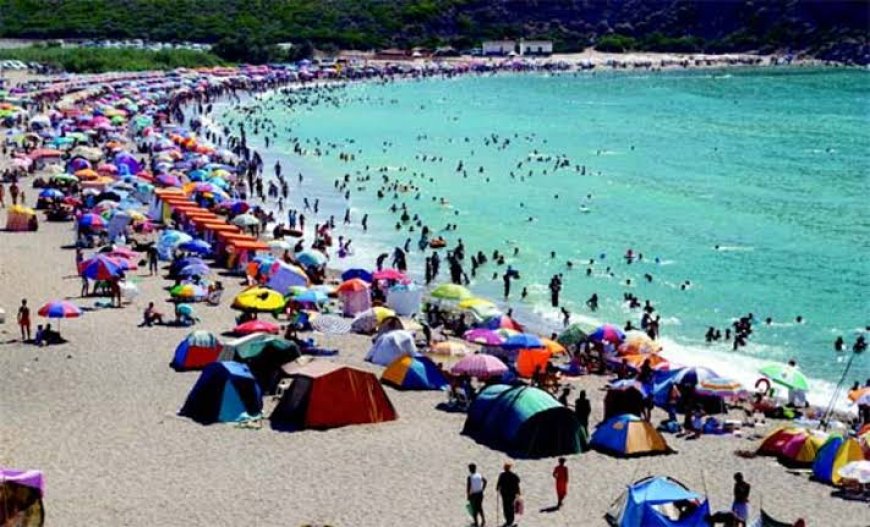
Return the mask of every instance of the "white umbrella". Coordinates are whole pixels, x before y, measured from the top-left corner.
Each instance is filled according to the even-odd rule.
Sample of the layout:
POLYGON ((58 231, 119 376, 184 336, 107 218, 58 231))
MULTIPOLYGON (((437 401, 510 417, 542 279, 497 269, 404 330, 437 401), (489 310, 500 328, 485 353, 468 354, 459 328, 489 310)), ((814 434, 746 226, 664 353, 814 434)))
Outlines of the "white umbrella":
POLYGON ((242 214, 232 219, 231 223, 239 227, 246 227, 259 226, 260 222, 255 216, 245 213, 247 214, 242 214))

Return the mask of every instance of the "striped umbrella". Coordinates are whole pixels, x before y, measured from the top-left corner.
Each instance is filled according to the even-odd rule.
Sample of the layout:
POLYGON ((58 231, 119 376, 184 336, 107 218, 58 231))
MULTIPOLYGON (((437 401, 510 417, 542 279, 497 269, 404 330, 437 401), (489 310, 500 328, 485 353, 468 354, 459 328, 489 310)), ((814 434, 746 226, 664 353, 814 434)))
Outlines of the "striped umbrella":
POLYGON ((501 376, 508 371, 507 366, 500 360, 492 355, 484 354, 469 355, 459 360, 451 369, 452 373, 460 375, 468 375, 472 377, 482 378, 488 378, 501 376))
POLYGON ((208 293, 204 287, 190 283, 185 283, 171 288, 169 292, 172 297, 181 299, 190 300, 201 299, 206 297, 208 293))
POLYGON ((69 302, 60 300, 53 300, 40 307, 38 311, 39 316, 47 318, 76 318, 82 315, 81 309, 77 306, 69 302))
POLYGON ((601 342, 606 341, 618 346, 624 339, 625 335, 622 330, 610 324, 606 324, 599 327, 589 335, 589 339, 594 341, 601 342))
POLYGON ((79 218, 78 223, 79 228, 86 228, 94 230, 100 229, 104 229, 106 226, 105 220, 99 215, 94 213, 86 213, 79 218))
POLYGON ((465 332, 463 337, 466 341, 489 346, 499 346, 506 340, 496 332, 488 329, 477 328, 465 332))
POLYGON ((79 274, 83 277, 94 280, 108 280, 119 277, 128 266, 120 260, 101 255, 99 255, 82 262, 79 266, 79 274))
POLYGON ((703 395, 710 395, 725 398, 737 398, 748 393, 739 382, 723 378, 710 378, 701 380, 696 387, 696 393, 703 395))
POLYGON ((350 320, 334 315, 319 315, 313 318, 310 323, 313 329, 322 333, 327 334, 337 335, 350 333, 352 323, 350 320))

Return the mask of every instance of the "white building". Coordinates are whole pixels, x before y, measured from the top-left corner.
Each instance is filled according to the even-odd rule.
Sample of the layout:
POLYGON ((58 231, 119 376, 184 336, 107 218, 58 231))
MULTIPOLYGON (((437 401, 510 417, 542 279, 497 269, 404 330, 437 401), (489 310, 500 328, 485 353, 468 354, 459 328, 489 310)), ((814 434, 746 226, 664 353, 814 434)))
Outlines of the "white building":
POLYGON ((512 40, 495 40, 493 41, 484 41, 482 44, 482 54, 485 56, 505 56, 516 52, 516 42, 512 40))
POLYGON ((553 54, 553 41, 535 40, 520 40, 519 47, 521 56, 548 56, 553 54))

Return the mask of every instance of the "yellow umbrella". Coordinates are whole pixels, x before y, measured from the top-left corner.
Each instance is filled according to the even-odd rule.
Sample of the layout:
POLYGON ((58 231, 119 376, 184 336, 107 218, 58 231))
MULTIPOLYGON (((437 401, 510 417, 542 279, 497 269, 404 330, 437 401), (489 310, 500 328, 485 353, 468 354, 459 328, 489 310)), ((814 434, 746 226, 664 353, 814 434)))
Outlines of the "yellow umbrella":
POLYGON ((484 308, 483 309, 493 308, 497 307, 494 303, 486 299, 476 297, 472 297, 460 301, 458 305, 460 309, 467 309, 471 310, 484 308))
POLYGON ((376 306, 371 309, 375 314, 377 325, 381 324, 387 318, 396 316, 396 312, 391 309, 380 306, 376 306))
POLYGON ((281 294, 273 290, 263 287, 253 287, 238 294, 231 305, 235 309, 246 311, 271 312, 282 309, 285 305, 285 299, 281 294))

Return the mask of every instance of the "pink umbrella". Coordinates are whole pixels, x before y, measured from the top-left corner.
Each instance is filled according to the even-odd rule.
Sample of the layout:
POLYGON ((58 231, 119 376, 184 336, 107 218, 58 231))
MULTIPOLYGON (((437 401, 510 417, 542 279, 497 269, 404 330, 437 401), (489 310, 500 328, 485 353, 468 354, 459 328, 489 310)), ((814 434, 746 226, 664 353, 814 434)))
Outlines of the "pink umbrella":
POLYGON ((376 280, 387 280, 402 281, 407 280, 407 276, 403 273, 395 269, 389 268, 374 272, 372 276, 376 280))
POLYGON ((477 328, 465 332, 463 337, 466 341, 489 346, 499 346, 506 340, 500 334, 493 330, 481 328, 477 328))
POLYGON ((461 359, 451 368, 451 372, 455 374, 473 376, 471 377, 484 378, 497 377, 502 375, 508 371, 507 366, 500 360, 492 355, 482 354, 476 354, 467 356, 461 359))
POLYGON ((278 334, 281 328, 276 324, 265 321, 253 320, 239 325, 234 328, 233 333, 240 335, 246 335, 254 333, 263 333, 278 334))

